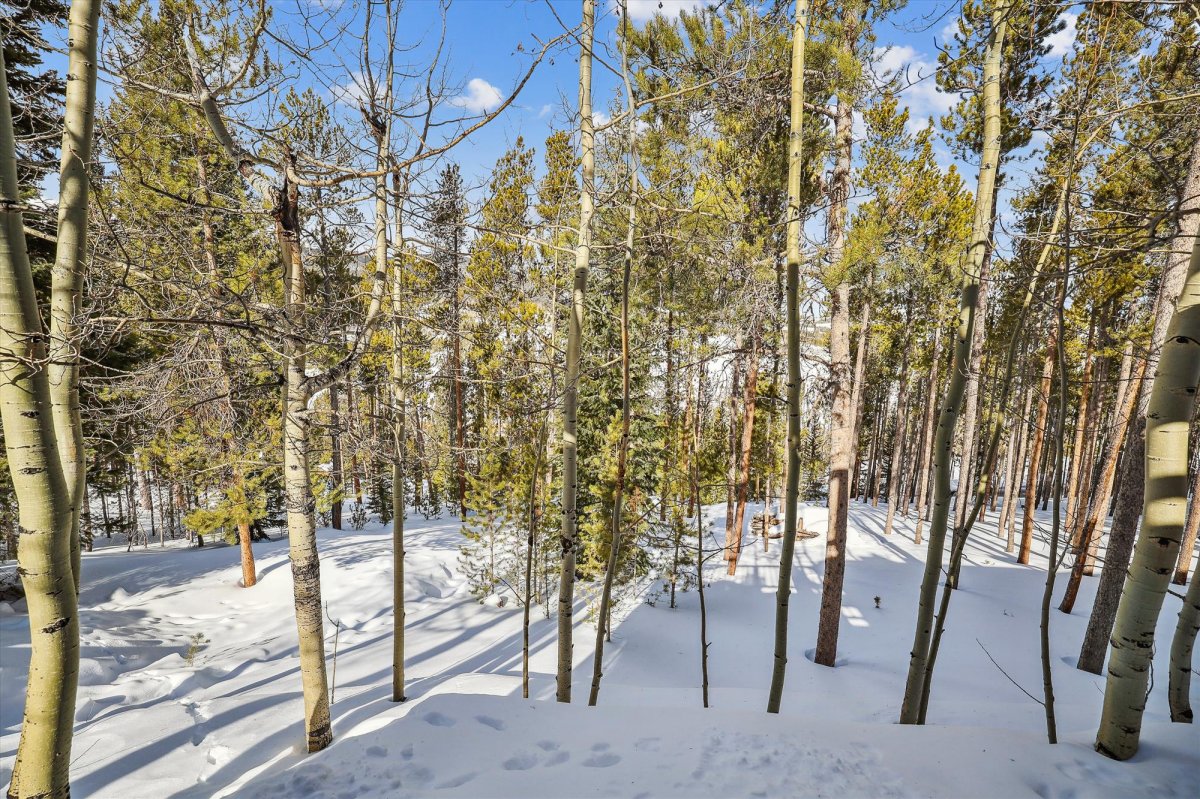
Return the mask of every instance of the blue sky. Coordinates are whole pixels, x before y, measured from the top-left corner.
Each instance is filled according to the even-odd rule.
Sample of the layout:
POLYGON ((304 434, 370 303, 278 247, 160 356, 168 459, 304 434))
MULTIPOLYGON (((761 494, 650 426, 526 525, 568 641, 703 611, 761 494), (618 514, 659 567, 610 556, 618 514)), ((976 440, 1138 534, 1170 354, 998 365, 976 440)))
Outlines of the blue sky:
MULTIPOLYGON (((466 111, 483 112, 495 107, 510 91, 529 63, 528 52, 580 21, 582 3, 538 0, 455 0, 447 13, 448 73, 458 92, 453 103, 466 111)), ((483 184, 496 160, 520 135, 540 152, 542 142, 552 130, 568 126, 576 99, 578 75, 574 48, 560 50, 540 66, 513 106, 452 153, 471 185, 483 184)), ((957 99, 938 91, 933 76, 936 67, 938 47, 949 40, 960 10, 958 0, 911 0, 906 6, 877 25, 876 70, 882 73, 904 72, 912 83, 901 95, 901 102, 910 108, 913 127, 923 126, 931 115, 936 121, 957 99)), ((422 40, 431 47, 440 26, 439 4, 433 0, 408 0, 402 15, 401 38, 410 42, 422 40)), ((629 0, 630 17, 636 23, 643 23, 658 11, 672 18, 684 10, 715 4, 714 0, 629 0)), ((599 48, 610 47, 610 63, 616 63, 615 40, 619 21, 617 0, 598 0, 597 39, 599 48)), ((602 112, 619 88, 618 77, 597 66, 594 87, 595 107, 602 112)), ((1051 40, 1050 63, 1058 63, 1069 50, 1074 37, 1074 14, 1066 7, 1067 28, 1051 40)), ((1036 139, 1033 158, 1009 166, 1008 193, 1015 191, 1038 164, 1036 139)), ((362 13, 349 0, 325 0, 326 8, 347 16, 362 13)), ((939 142, 936 149, 944 167, 955 161, 948 148, 939 142)), ((969 186, 974 184, 975 165, 957 163, 969 186)), ((1007 215, 1006 196, 1000 213, 1007 215)))
MULTIPOLYGON (((530 53, 580 20, 580 0, 497 0, 454 0, 446 15, 446 49, 443 57, 451 99, 443 108, 446 115, 470 116, 494 109, 511 91, 530 63, 530 53)), ((482 185, 498 157, 520 136, 538 150, 551 130, 569 127, 577 92, 578 69, 574 47, 561 47, 541 64, 512 107, 453 151, 449 156, 460 164, 469 185, 482 185)), ((273 44, 272 56, 292 72, 300 86, 312 86, 356 124, 359 113, 343 98, 354 93, 354 76, 361 73, 356 32, 362 26, 363 0, 296 0, 273 4, 273 29, 302 41, 314 37, 314 30, 334 31, 338 23, 347 24, 344 36, 334 36, 302 64, 273 44)), ((959 11, 957 0, 914 0, 877 26, 876 70, 888 72, 905 71, 914 84, 901 94, 901 102, 909 106, 914 127, 946 112, 956 99, 938 91, 933 78, 938 45, 947 41, 959 11)), ((407 0, 403 6, 397 39, 403 49, 396 58, 413 76, 400 84, 398 94, 420 87, 439 35, 442 17, 438 0, 407 0)), ((676 17, 683 10, 713 4, 716 0, 629 0, 630 19, 639 24, 657 12, 676 17)), ((599 0, 597 11, 598 52, 610 47, 610 63, 616 63, 615 34, 619 20, 616 0, 599 0)), ((618 77, 597 66, 594 89, 595 107, 604 110, 618 89, 618 77)), ((1064 15, 1070 25, 1052 41, 1051 61, 1060 61, 1074 37, 1073 15, 1068 10, 1064 15)), ((1035 157, 1011 168, 1010 191, 1019 187, 1039 160, 1035 157)), ((958 164, 970 186, 974 181, 974 165, 958 164)), ((936 151, 945 166, 954 159, 941 143, 936 151)), ((64 31, 46 31, 50 43, 61 45, 64 31)), ((101 81, 100 100, 112 95, 112 83, 101 81)), ((47 62, 58 67, 64 59, 52 53, 47 62)), ((45 194, 52 197, 56 187, 47 184, 45 194)))

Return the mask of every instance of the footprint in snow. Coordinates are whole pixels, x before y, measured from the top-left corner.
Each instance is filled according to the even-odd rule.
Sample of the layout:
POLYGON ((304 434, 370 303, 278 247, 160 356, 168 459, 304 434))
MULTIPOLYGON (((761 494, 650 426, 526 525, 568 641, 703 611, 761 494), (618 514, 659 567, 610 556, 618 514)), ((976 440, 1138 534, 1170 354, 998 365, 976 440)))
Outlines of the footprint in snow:
POLYGON ((498 719, 484 715, 475 716, 476 721, 495 730, 500 731, 505 729, 505 723, 498 719))
POLYGON ((543 750, 549 752, 557 750, 559 747, 559 743, 549 740, 545 740, 537 742, 537 746, 543 750))
POLYGON ((527 770, 532 768, 537 765, 538 759, 536 755, 525 753, 520 753, 504 761, 503 768, 510 771, 523 770, 527 770))
POLYGON ((570 753, 563 751, 556 751, 547 758, 545 765, 548 766, 554 766, 562 764, 566 762, 570 759, 570 753))
POLYGON ((436 711, 426 714, 423 718, 426 722, 434 726, 445 727, 453 726, 456 722, 456 720, 436 711))
POLYGON ((367 756, 375 758, 383 758, 387 756, 389 750, 385 747, 376 745, 371 745, 365 751, 367 756))
POLYGON ((583 765, 587 767, 600 768, 607 768, 615 765, 621 761, 620 756, 610 752, 603 752, 594 755, 583 761, 583 765))

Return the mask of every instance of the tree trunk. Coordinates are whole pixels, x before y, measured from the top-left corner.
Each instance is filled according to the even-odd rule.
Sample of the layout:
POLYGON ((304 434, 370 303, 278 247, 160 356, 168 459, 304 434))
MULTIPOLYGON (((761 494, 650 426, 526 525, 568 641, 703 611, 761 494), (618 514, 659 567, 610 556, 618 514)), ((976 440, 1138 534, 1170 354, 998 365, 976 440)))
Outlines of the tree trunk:
MULTIPOLYGON (((1145 458, 1145 418, 1149 397, 1146 384, 1142 380, 1142 395, 1139 400, 1137 415, 1127 437, 1126 448, 1117 482, 1119 486, 1101 579, 1078 662, 1078 668, 1097 674, 1101 672, 1109 637, 1117 612, 1117 605, 1131 554, 1143 503, 1145 458)), ((1180 209, 1180 225, 1157 292, 1151 318, 1153 322, 1149 350, 1152 359, 1147 363, 1147 373, 1151 373, 1151 364, 1166 341, 1168 325, 1173 317, 1172 310, 1184 284, 1195 239, 1200 231, 1200 153, 1200 138, 1196 138, 1190 154, 1189 172, 1180 209)))
POLYGON ((257 581, 256 569, 252 547, 252 536, 249 521, 245 520, 238 524, 238 530, 241 556, 242 576, 242 586, 246 588, 253 587, 257 581))
MULTIPOLYGON (((799 296, 802 224, 800 202, 802 187, 805 46, 809 16, 809 0, 796 0, 796 5, 791 54, 786 233, 786 265, 787 395, 788 420, 787 427, 787 467, 785 476, 784 521, 776 599, 773 664, 767 709, 769 713, 779 713, 786 671, 788 622, 798 511, 801 435, 800 412, 801 393, 799 296)), ((696 482, 699 486, 699 443, 697 435, 696 482)), ((707 689, 707 669, 704 682, 707 689)), ((701 584, 703 576, 701 559, 701 584)))
POLYGON ((588 705, 596 706, 603 672, 603 653, 605 641, 611 639, 611 592, 619 562, 620 546, 624 531, 623 508, 631 425, 630 324, 630 288, 633 263, 639 183, 636 139, 638 116, 631 111, 635 107, 628 60, 628 16, 624 15, 622 25, 622 37, 621 62, 627 105, 631 112, 628 116, 627 140, 629 164, 629 193, 626 235, 623 258, 620 305, 621 385, 621 431, 617 455, 617 467, 613 497, 610 549, 601 593, 593 661, 593 673, 588 705))
POLYGON ((728 422, 729 426, 727 450, 725 545, 724 556, 729 563, 736 564, 740 542, 734 526, 738 457, 737 398, 742 379, 741 373, 744 355, 742 351, 744 344, 742 333, 739 329, 735 337, 735 353, 728 401, 728 422))
MULTIPOLYGON (((734 549, 728 567, 728 572, 731 576, 735 573, 743 542, 745 513, 748 500, 750 466, 757 391, 760 334, 756 326, 751 333, 751 345, 746 376, 743 405, 744 409, 739 474, 737 485, 737 501, 734 522, 734 549)), ((764 536, 769 532, 764 522, 764 536)))
POLYGON ((1008 0, 1001 0, 993 11, 991 29, 984 60, 983 81, 983 142, 971 243, 963 265, 962 295, 954 352, 954 361, 940 415, 935 446, 935 491, 928 551, 920 592, 915 633, 900 719, 901 723, 917 723, 923 706, 927 704, 926 672, 933 629, 934 600, 942 570, 943 551, 950 508, 950 478, 952 447, 957 417, 962 405, 973 337, 980 275, 988 246, 993 214, 994 187, 1001 154, 1001 109, 999 85, 1002 51, 1008 12, 1008 0))
POLYGON ((925 519, 926 506, 934 442, 935 426, 935 411, 937 407, 938 372, 942 351, 941 327, 935 321, 933 355, 931 363, 925 414, 922 426, 922 452, 919 469, 916 474, 917 496, 914 543, 918 545, 922 544, 922 529, 925 519))
MULTIPOLYGON (((850 287, 843 277, 831 291, 830 354, 831 419, 829 509, 822 594, 814 659, 817 664, 832 667, 835 663, 840 622, 844 576, 849 494, 854 476, 850 474, 855 451, 855 426, 851 379, 850 346, 850 287)), ((850 89, 839 89, 834 117, 835 166, 830 180, 827 233, 829 265, 834 272, 841 274, 846 238, 846 220, 851 180, 853 103, 850 89)), ((853 59, 861 21, 859 7, 853 4, 842 23, 839 47, 842 58, 853 59)))
POLYGON ((276 193, 276 228, 285 271, 286 316, 288 328, 284 349, 286 376, 283 429, 284 471, 289 545, 299 646, 299 661, 304 700, 306 747, 308 752, 321 751, 332 741, 325 657, 319 562, 314 514, 315 506, 310 480, 308 436, 310 424, 308 403, 310 392, 306 379, 306 338, 301 322, 306 304, 304 273, 301 251, 297 187, 286 178, 283 188, 276 193))
POLYGON ((79 592, 80 546, 79 526, 82 502, 86 501, 84 455, 79 392, 79 320, 87 251, 88 211, 97 68, 98 23, 101 4, 96 0, 73 0, 68 19, 69 46, 58 196, 57 239, 55 259, 51 272, 50 335, 47 370, 52 402, 52 420, 71 510, 71 558, 75 591, 79 592))
POLYGON ((342 530, 343 494, 344 477, 342 473, 341 440, 340 429, 341 423, 338 393, 336 384, 329 387, 330 415, 330 433, 331 459, 330 480, 332 493, 331 514, 331 525, 334 530, 342 530))
POLYGON ((561 538, 562 555, 558 604, 557 701, 570 703, 571 699, 573 652, 572 636, 574 593, 574 578, 577 546, 577 416, 581 342, 584 321, 585 297, 592 241, 591 228, 594 206, 595 153, 591 99, 592 77, 592 52, 595 23, 595 0, 583 0, 583 23, 580 37, 579 74, 580 137, 582 174, 579 223, 566 356, 562 407, 563 411, 563 518, 561 538))
MULTIPOLYGON (((865 402, 865 388, 864 384, 869 342, 871 306, 868 287, 862 306, 860 324, 856 345, 855 358, 851 394, 852 427, 850 437, 855 454, 850 482, 850 500, 859 497, 859 473, 861 468, 858 445, 865 402)), ((867 487, 864 483, 862 487, 862 495, 866 495, 867 487)))
POLYGON ((1200 236, 1194 240, 1184 287, 1169 324, 1148 403, 1146 418, 1145 473, 1142 529, 1121 598, 1112 637, 1104 705, 1096 742, 1097 751, 1122 761, 1137 753, 1154 642, 1155 627, 1176 560, 1185 522, 1188 487, 1188 437, 1200 370, 1200 236))
POLYGON ((1179 555, 1172 582, 1178 585, 1186 585, 1197 538, 1197 532, 1200 527, 1200 470, 1197 470, 1193 478, 1190 504, 1179 555))
POLYGON ((1068 479, 1066 528, 1074 545, 1078 544, 1077 518, 1078 514, 1077 504, 1083 491, 1082 484, 1086 482, 1083 471, 1086 459, 1083 454, 1088 441, 1084 434, 1090 419, 1092 382, 1095 369, 1095 360, 1092 353, 1094 329, 1089 332, 1085 363, 1082 375, 1073 442, 1071 450, 1071 467, 1068 479))
MULTIPOLYGON (((70 796, 69 773, 79 661, 79 629, 75 563, 78 541, 71 500, 72 490, 61 459, 53 416, 54 399, 46 371, 32 365, 45 363, 48 353, 26 246, 16 166, 15 143, 4 59, 0 52, 0 226, 0 354, 0 408, 8 466, 17 503, 19 529, 18 566, 27 604, 30 629, 29 668, 21 733, 7 796, 65 799, 70 796)), ((76 1, 70 11, 71 54, 68 69, 75 75, 81 59, 94 58, 98 4, 76 1)), ((74 91, 68 93, 67 124, 78 129, 81 115, 91 116, 91 95, 74 91)), ((68 133, 64 148, 64 161, 71 144, 68 133)), ((87 85, 93 78, 73 82, 87 85)))
MULTIPOLYGON (((1117 410, 1112 433, 1107 444, 1094 498, 1088 513, 1081 526, 1079 542, 1075 550, 1075 559, 1072 570, 1059 610, 1068 614, 1072 612, 1088 559, 1089 551, 1102 535, 1104 522, 1108 514, 1113 479, 1117 469, 1121 445, 1125 439, 1136 398, 1134 391, 1126 391, 1121 405, 1117 410)), ((1140 382, 1145 364, 1143 360, 1136 369, 1135 380, 1140 382)))
MULTIPOLYGON (((989 247, 981 268, 977 306, 975 313, 978 321, 973 330, 961 429, 962 443, 958 488, 955 499, 954 520, 954 537, 961 535, 970 503, 975 495, 971 488, 975 483, 974 465, 980 438, 977 433, 979 427, 979 402, 981 393, 983 352, 985 343, 985 326, 989 267, 992 259, 989 247)), ((952 570, 947 577, 951 586, 957 589, 958 571, 952 570)))
POLYGON ((908 370, 908 362, 911 345, 906 345, 901 361, 893 443, 888 479, 888 487, 887 512, 884 530, 885 535, 891 535, 896 506, 900 503, 899 472, 902 468, 903 446, 907 414, 908 370))
MULTIPOLYGON (((391 386, 393 409, 391 432, 393 441, 392 476, 393 622, 391 702, 406 702, 406 607, 404 594, 406 581, 405 563, 406 557, 404 530, 407 505, 406 496, 407 469, 405 456, 407 411, 408 407, 404 365, 404 302, 406 298, 403 207, 407 188, 406 180, 399 174, 392 174, 395 197, 394 240, 396 252, 401 254, 394 262, 391 291, 393 344, 391 355, 391 386)), ((381 226, 376 229, 376 258, 386 259, 387 251, 386 228, 381 226)), ((385 185, 381 178, 377 186, 376 215, 386 218, 385 185)), ((390 150, 390 125, 385 136, 390 150)), ((381 152, 380 164, 387 161, 381 152)))
POLYGON ((1023 483, 1031 434, 1030 417, 1035 389, 1031 386, 1025 391, 1026 397, 1023 412, 1018 422, 1019 438, 1018 450, 1011 489, 1006 490, 1005 526, 1006 552, 1011 553, 1015 551, 1015 524, 1020 496, 1020 487, 1023 483))
POLYGON ((1034 512, 1036 511, 1041 461, 1049 417, 1049 402, 1057 348, 1056 332, 1052 330, 1048 343, 1039 386, 1037 418, 1034 425, 1030 456, 1030 462, 1022 522, 1022 534, 1017 563, 1028 565, 1030 561, 1033 538, 1034 512))
POLYGON ((1194 717, 1190 702, 1190 689, 1192 670, 1192 655, 1197 635, 1200 630, 1200 578, 1194 577, 1185 598, 1178 616, 1178 622, 1172 641, 1170 653, 1170 670, 1168 694, 1171 721, 1181 723, 1192 723, 1194 717))

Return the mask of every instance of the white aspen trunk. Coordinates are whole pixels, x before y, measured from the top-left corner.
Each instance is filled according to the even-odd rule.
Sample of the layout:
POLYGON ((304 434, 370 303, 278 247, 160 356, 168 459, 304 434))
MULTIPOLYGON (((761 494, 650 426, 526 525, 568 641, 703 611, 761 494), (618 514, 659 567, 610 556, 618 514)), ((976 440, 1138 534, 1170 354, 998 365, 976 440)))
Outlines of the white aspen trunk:
POLYGON ((984 61, 983 84, 983 145, 979 173, 972 238, 963 266, 962 297, 955 342, 954 361, 940 415, 935 444, 935 489, 927 558, 920 591, 916 628, 900 718, 901 723, 917 723, 926 704, 926 671, 933 628, 934 601, 941 572, 950 503, 951 451, 957 419, 963 400, 976 315, 980 275, 988 247, 993 213, 994 189, 1001 151, 1000 67, 1008 12, 1008 0, 1001 0, 993 11, 991 29, 984 61))
POLYGON ((582 173, 579 224, 569 323, 562 406, 563 410, 563 479, 560 586, 558 604, 558 635, 556 700, 567 703, 571 701, 573 654, 573 615, 575 568, 578 544, 577 527, 577 417, 581 346, 585 307, 585 298, 592 240, 591 227, 594 207, 595 153, 591 98, 592 80, 592 51, 595 29, 595 0, 582 0, 583 23, 580 37, 579 96, 581 159, 582 173))
POLYGON ((1190 702, 1190 689, 1193 666, 1193 651, 1198 632, 1200 632, 1200 579, 1194 576, 1178 616, 1178 622, 1172 641, 1170 652, 1170 665, 1168 697, 1172 722, 1185 723, 1192 723, 1194 717, 1190 702))
POLYGON ((620 309, 621 375, 621 436, 618 444, 617 467, 614 490, 610 548, 599 607, 593 664, 593 673, 588 705, 596 706, 603 672, 603 655, 605 640, 611 640, 611 594, 619 559, 620 548, 624 527, 622 519, 631 422, 630 339, 630 323, 629 319, 631 275, 633 265, 637 202, 639 190, 637 147, 637 118, 628 62, 628 10, 622 1, 622 23, 626 35, 622 36, 621 64, 628 114, 627 142, 629 165, 629 197, 626 235, 622 268, 620 309))
POLYGON ((48 373, 51 394, 53 424, 71 511, 71 558, 76 594, 80 583, 80 543, 79 528, 81 505, 86 501, 84 455, 79 398, 79 322, 87 243, 89 190, 97 72, 98 23, 101 3, 97 0, 73 0, 68 19, 69 46, 60 169, 56 252, 51 274, 50 337, 48 373))
MULTIPOLYGON (((72 520, 71 494, 64 475, 52 418, 51 386, 42 365, 47 362, 46 342, 25 242, 20 192, 17 180, 14 136, 3 55, 0 51, 0 174, 0 340, 0 409, 7 459, 18 508, 18 565, 27 603, 30 629, 30 657, 23 718, 8 794, 12 799, 67 799, 70 795, 69 772, 79 660, 79 626, 71 536, 79 543, 72 520)), ((86 3, 75 3, 71 18, 87 7, 86 3)), ((94 34, 94 28, 80 33, 86 38, 94 34)))
POLYGON ((1168 327, 1147 406, 1146 420, 1143 522, 1120 602, 1112 635, 1103 711, 1095 746, 1103 754, 1122 761, 1137 753, 1154 641, 1155 627, 1176 560, 1185 522, 1188 488, 1188 434, 1200 372, 1200 237, 1196 237, 1185 282, 1168 327))
POLYGON ((310 391, 305 379, 306 341, 302 323, 306 300, 297 203, 298 195, 295 184, 286 179, 283 188, 276 192, 276 225, 285 277, 286 316, 289 326, 284 348, 285 371, 283 436, 286 512, 299 648, 299 663, 304 701, 304 718, 307 752, 321 751, 332 741, 325 657, 319 562, 314 514, 315 506, 310 480, 308 435, 310 391))
POLYGON ((1200 471, 1199 469, 1193 477, 1191 497, 1188 514, 1178 560, 1172 581, 1175 584, 1184 586, 1187 582, 1197 538, 1197 533, 1200 527, 1200 471))
MULTIPOLYGON (((791 52, 790 123, 788 154, 786 247, 787 409, 787 464, 783 505, 784 521, 776 600, 773 665, 767 708, 769 713, 779 713, 786 671, 788 620, 798 512, 801 437, 800 408, 801 396, 799 293, 799 274, 801 258, 800 239, 802 232, 800 197, 802 189, 805 49, 809 19, 809 0, 797 0, 791 52)), ((699 447, 697 442, 697 486, 699 471, 699 447)), ((707 672, 705 672, 705 706, 707 706, 707 672)), ((701 558, 700 575, 703 584, 703 562, 701 558)), ((697 516, 701 514, 698 499, 697 516)))

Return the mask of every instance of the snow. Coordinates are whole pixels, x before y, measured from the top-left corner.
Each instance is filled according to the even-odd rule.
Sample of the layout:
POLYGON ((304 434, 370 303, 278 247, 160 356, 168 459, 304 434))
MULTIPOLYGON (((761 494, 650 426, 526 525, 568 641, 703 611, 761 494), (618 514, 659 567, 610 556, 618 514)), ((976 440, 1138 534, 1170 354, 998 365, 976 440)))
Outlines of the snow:
MULTIPOLYGON (((85 555, 81 604, 82 656, 72 771, 75 796, 138 797, 675 796, 1087 797, 1192 796, 1200 773, 1200 728, 1168 723, 1165 689, 1167 645, 1159 646, 1140 753, 1128 763, 1109 761, 1090 748, 1102 702, 1103 678, 1073 669, 1097 577, 1086 578, 1074 616, 1052 611, 1052 644, 1060 745, 1045 744, 1043 711, 993 665, 1036 696, 1041 692, 1037 621, 1045 564, 1044 554, 1030 567, 1017 566, 987 523, 979 527, 968 549, 934 680, 928 727, 898 726, 924 548, 913 545, 911 525, 898 519, 894 535, 882 536, 885 508, 852 505, 838 668, 819 667, 804 656, 815 640, 825 536, 797 542, 787 681, 781 715, 764 713, 770 673, 779 542, 748 539, 736 577, 726 578, 722 560, 713 557, 706 575, 712 708, 701 709, 697 594, 681 592, 677 609, 632 598, 619 610, 597 708, 587 708, 594 629, 587 620, 588 586, 579 590, 573 706, 553 702, 556 632, 539 607, 532 614, 531 700, 521 699, 521 608, 477 601, 457 571, 459 522, 410 516, 407 524, 408 702, 390 703, 391 579, 390 530, 321 531, 322 579, 328 615, 339 622, 333 708, 335 743, 321 754, 302 753, 301 701, 286 542, 255 543, 260 583, 242 590, 237 547, 106 549, 85 555)), ((8 780, 18 739, 29 643, 22 602, 0 612, 0 785, 8 780)), ((1169 641, 1179 601, 1168 596, 1158 640, 1169 641)), ((806 527, 824 533, 825 509, 804 508, 806 527)), ((331 668, 335 624, 326 625, 331 668)))

